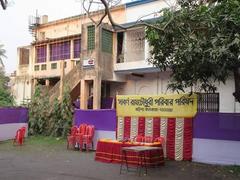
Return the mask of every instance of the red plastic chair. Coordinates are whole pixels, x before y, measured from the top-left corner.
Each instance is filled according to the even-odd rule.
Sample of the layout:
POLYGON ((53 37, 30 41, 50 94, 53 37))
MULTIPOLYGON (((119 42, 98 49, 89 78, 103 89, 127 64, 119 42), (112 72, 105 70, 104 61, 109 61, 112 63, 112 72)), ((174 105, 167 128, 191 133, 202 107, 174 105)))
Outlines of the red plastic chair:
POLYGON ((26 133, 26 129, 27 128, 23 127, 19 129, 18 129, 15 136, 13 143, 13 145, 16 145, 16 143, 19 145, 23 145, 24 141, 25 131, 26 133))
POLYGON ((155 138, 154 142, 160 142, 164 147, 165 143, 165 138, 163 137, 159 137, 155 138))
POLYGON ((134 138, 134 142, 144 142, 144 136, 140 135, 138 135, 134 138))
POLYGON ((86 133, 87 128, 87 124, 80 124, 79 128, 78 129, 78 133, 76 135, 76 142, 78 145, 80 150, 82 150, 83 146, 83 137, 86 133))
POLYGON ((82 144, 86 146, 86 150, 89 151, 89 150, 90 144, 93 150, 93 139, 95 131, 95 127, 92 125, 88 125, 86 129, 86 133, 87 134, 83 135, 82 144))
POLYGON ((67 137, 67 148, 68 150, 70 146, 74 148, 76 143, 76 135, 78 130, 77 126, 73 126, 72 128, 71 126, 71 132, 70 133, 67 137))
POLYGON ((153 143, 154 141, 153 137, 151 136, 145 136, 144 138, 144 142, 147 143, 153 143))

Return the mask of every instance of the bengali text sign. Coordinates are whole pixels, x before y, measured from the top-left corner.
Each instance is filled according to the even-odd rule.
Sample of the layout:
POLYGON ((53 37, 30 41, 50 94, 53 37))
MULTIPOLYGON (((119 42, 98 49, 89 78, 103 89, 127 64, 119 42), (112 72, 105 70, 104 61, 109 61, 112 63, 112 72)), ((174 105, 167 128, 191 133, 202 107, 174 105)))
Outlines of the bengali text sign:
POLYGON ((152 117, 156 116, 165 117, 194 117, 197 111, 197 95, 192 93, 191 97, 189 94, 169 94, 167 95, 158 95, 154 96, 146 95, 118 95, 117 98, 117 116, 139 116, 152 117))

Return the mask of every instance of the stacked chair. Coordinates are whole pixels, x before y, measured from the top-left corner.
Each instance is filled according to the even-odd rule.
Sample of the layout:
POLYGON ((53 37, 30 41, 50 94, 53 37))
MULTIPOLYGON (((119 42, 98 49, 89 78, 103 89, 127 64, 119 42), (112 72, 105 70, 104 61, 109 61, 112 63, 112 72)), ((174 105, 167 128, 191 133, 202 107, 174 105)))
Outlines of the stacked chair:
POLYGON ((93 140, 95 129, 96 128, 92 125, 82 124, 81 123, 78 129, 75 125, 71 129, 71 133, 68 135, 67 140, 67 148, 69 149, 70 146, 75 148, 76 144, 81 151, 84 147, 88 152, 91 145, 92 150, 93 148, 93 140), (76 129, 76 127, 77 128, 77 132, 76 129))
POLYGON ((15 137, 13 141, 13 145, 23 145, 26 131, 26 127, 21 127, 21 128, 17 130, 15 137))

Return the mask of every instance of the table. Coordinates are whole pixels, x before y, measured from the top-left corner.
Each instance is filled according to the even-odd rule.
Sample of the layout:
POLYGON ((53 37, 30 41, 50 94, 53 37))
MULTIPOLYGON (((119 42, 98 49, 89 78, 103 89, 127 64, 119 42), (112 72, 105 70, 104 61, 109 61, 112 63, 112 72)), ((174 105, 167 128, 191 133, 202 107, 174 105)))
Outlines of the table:
POLYGON ((123 165, 125 160, 126 168, 127 168, 127 172, 129 171, 129 167, 127 155, 128 152, 132 152, 136 153, 138 157, 137 170, 138 171, 139 169, 139 175, 141 174, 141 170, 144 166, 145 170, 145 174, 147 174, 147 170, 146 157, 146 153, 149 152, 157 150, 160 152, 161 152, 162 148, 160 147, 143 146, 133 146, 131 147, 122 147, 122 155, 123 153, 120 169, 120 173, 121 175, 123 165), (140 164, 140 169, 138 168, 139 166, 140 164))
MULTIPOLYGON (((162 150, 156 149, 158 150, 152 150, 145 153, 146 165, 148 166, 163 165, 164 163, 164 157, 162 148, 162 144, 158 142, 156 143, 147 143, 143 144, 139 143, 121 142, 114 140, 100 139, 97 144, 96 152, 95 156, 95 160, 107 163, 122 163, 122 148, 125 147, 139 146, 148 147, 160 147, 161 149, 162 150)), ((138 165, 138 154, 135 152, 130 152, 128 153, 127 154, 128 164, 134 165, 138 165)))

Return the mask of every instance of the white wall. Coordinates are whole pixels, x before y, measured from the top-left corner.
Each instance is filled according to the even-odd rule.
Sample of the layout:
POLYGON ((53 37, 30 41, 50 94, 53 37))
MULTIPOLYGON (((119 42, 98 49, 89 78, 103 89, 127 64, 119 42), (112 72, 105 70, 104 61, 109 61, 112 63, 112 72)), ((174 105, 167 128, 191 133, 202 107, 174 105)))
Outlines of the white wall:
POLYGON ((238 165, 240 165, 240 155, 239 151, 240 147, 240 141, 230 141, 222 140, 204 139, 194 138, 193 141, 193 161, 198 162, 213 164, 238 165))
MULTIPOLYGON (((143 77, 138 77, 131 75, 126 75, 126 83, 123 83, 116 85, 113 84, 111 87, 111 94, 114 95, 117 91, 119 95, 153 95, 169 93, 174 93, 170 90, 167 90, 167 86, 169 82, 170 74, 170 72, 157 72, 155 73, 142 74, 145 76, 143 77)), ((218 89, 217 90, 220 94, 220 112, 224 112, 228 113, 233 112, 240 112, 240 103, 236 102, 232 94, 235 90, 234 80, 231 76, 226 82, 226 84, 220 83, 222 84, 217 84, 218 89)))
POLYGON ((29 77, 24 78, 26 77, 19 77, 14 80, 14 84, 12 85, 11 90, 15 99, 15 101, 17 105, 21 105, 23 101, 23 99, 30 99, 31 97, 31 88, 32 90, 31 78, 29 77))
POLYGON ((139 19, 139 18, 144 19, 150 19, 156 17, 156 13, 158 12, 162 9, 164 8, 168 8, 170 4, 171 5, 174 5, 175 0, 169 0, 165 1, 163 0, 159 0, 155 2, 152 2, 135 6, 129 7, 127 7, 126 14, 126 19, 127 23, 129 22, 133 22, 139 19), (167 1, 168 3, 168 4, 166 3, 167 1), (150 16, 145 16, 148 15, 150 16), (153 13, 154 11, 155 13, 153 13), (149 15, 150 14, 152 15, 149 15))
POLYGON ((11 123, 9 124, 0 124, 0 141, 6 141, 4 140, 14 139, 16 134, 17 130, 22 127, 26 127, 26 132, 25 136, 27 136, 28 124, 26 123, 11 123))

